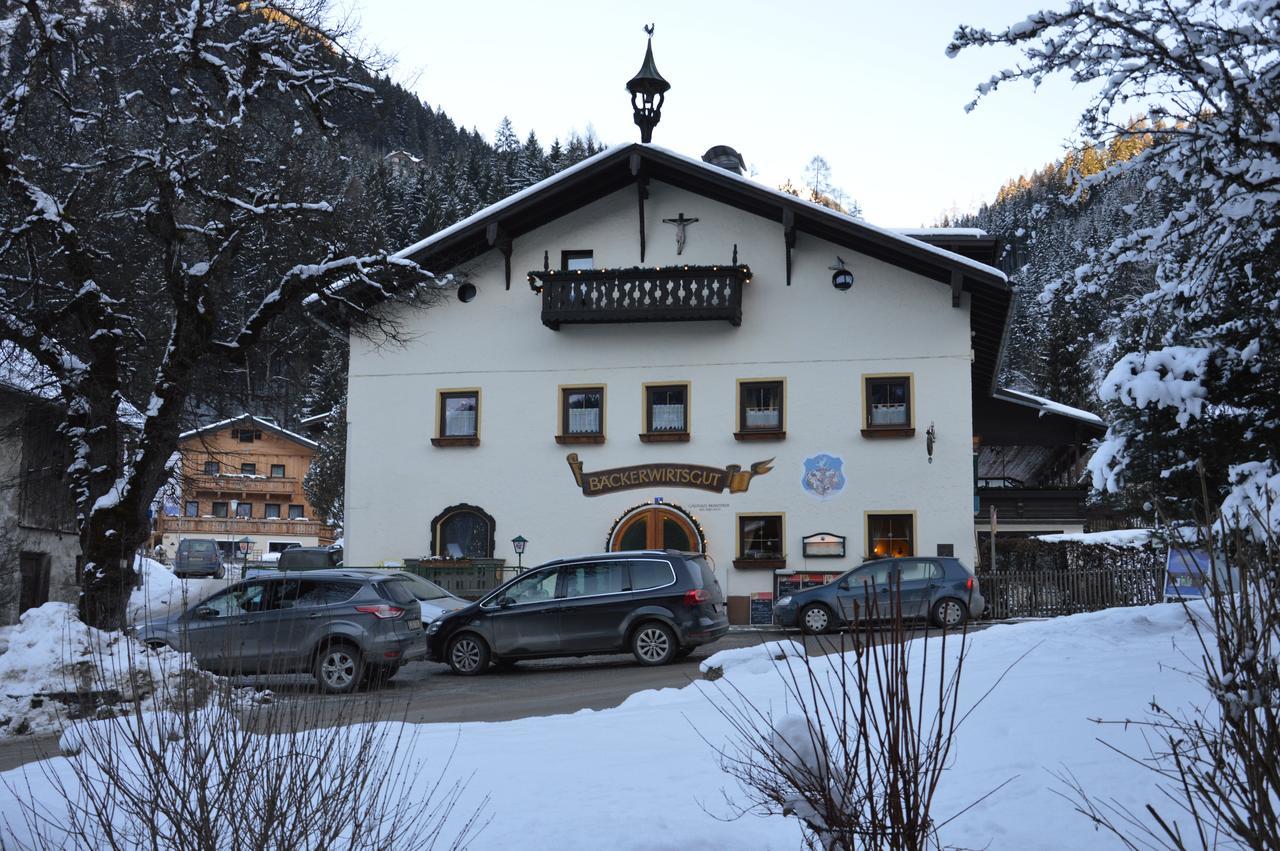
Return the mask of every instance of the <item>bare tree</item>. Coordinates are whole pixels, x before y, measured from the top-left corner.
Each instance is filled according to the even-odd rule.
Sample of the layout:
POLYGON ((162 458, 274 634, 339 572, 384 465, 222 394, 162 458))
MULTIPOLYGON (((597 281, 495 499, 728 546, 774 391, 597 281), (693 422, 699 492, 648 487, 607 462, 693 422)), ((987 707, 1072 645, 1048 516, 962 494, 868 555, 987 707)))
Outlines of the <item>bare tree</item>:
POLYGON ((359 79, 361 65, 343 49, 346 32, 327 26, 324 0, 198 0, 194 3, 24 0, 12 8, 0 110, 0 167, 6 192, 0 210, 0 339, 19 347, 34 370, 56 385, 66 416, 60 430, 75 460, 67 471, 76 501, 83 566, 79 612, 86 622, 109 630, 122 627, 132 568, 129 557, 149 532, 148 506, 166 478, 196 376, 235 370, 280 320, 298 316, 302 304, 340 306, 356 321, 373 318, 372 305, 394 299, 427 303, 440 295, 439 283, 413 262, 383 253, 344 256, 328 223, 347 186, 330 166, 344 155, 330 113, 373 94, 359 79))
POLYGON ((953 654, 948 653, 948 635, 933 643, 914 641, 903 621, 899 589, 891 588, 888 598, 877 601, 873 588, 868 586, 865 611, 882 615, 878 618, 859 618, 827 656, 777 663, 790 709, 781 716, 749 699, 725 679, 720 693, 729 699, 715 704, 734 732, 730 746, 719 748, 723 770, 738 781, 751 803, 738 811, 790 815, 801 823, 807 848, 833 851, 939 848, 939 830, 959 813, 940 819, 934 812, 934 799, 947 769, 955 734, 970 711, 960 711, 960 683, 967 651, 967 630, 950 639, 953 654))

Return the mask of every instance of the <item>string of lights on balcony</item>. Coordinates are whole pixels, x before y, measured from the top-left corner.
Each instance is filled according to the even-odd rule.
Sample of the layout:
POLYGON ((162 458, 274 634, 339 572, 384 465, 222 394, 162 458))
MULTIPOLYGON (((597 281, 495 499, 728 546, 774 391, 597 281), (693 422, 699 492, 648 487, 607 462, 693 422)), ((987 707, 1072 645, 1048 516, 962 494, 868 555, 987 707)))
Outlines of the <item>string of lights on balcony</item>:
POLYGON ((624 276, 631 277, 653 276, 664 271, 683 275, 687 273, 693 276, 719 276, 731 272, 741 277, 744 284, 751 283, 752 273, 747 264, 726 265, 680 265, 648 267, 626 267, 570 270, 552 270, 530 271, 527 276, 527 282, 533 292, 540 295, 543 288, 537 284, 540 279, 544 283, 580 279, 585 275, 588 279, 605 279, 612 275, 616 280, 624 276))

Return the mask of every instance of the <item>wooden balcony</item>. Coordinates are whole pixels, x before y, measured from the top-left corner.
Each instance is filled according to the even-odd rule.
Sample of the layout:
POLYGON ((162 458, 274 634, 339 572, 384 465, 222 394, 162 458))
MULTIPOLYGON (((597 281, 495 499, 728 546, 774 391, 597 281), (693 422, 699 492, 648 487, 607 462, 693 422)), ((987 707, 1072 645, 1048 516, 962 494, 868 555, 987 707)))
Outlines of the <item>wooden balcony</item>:
POLYGON ((248 535, 318 536, 322 539, 332 539, 332 530, 328 525, 314 520, 259 519, 203 517, 176 517, 164 516, 157 519, 157 531, 165 533, 209 534, 223 537, 248 535))
POLYGON ((746 265, 684 266, 606 270, 538 271, 528 273, 530 284, 542 297, 542 323, 556 331, 564 324, 585 324, 724 320, 735 326, 741 325, 743 287, 750 281, 751 271, 746 265))
POLYGON ((188 478, 185 490, 188 494, 211 495, 256 495, 269 494, 292 495, 301 493, 301 483, 296 477, 268 477, 246 476, 235 474, 219 474, 215 475, 199 474, 188 478))

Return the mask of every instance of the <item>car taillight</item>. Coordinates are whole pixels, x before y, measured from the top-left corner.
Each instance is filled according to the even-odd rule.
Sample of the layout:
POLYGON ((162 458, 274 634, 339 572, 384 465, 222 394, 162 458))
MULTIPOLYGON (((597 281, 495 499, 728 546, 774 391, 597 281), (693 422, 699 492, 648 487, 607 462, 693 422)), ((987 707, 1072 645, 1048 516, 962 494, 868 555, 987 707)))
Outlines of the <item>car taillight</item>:
POLYGON ((697 589, 687 591, 684 596, 684 603, 689 606, 697 606, 709 600, 709 593, 704 589, 697 589))
POLYGON ((972 590, 974 586, 974 577, 968 577, 966 581, 966 590, 972 590))
POLYGON ((375 605, 361 605, 355 607, 358 612, 371 614, 380 619, 392 619, 401 617, 406 611, 402 608, 385 604, 377 604, 375 605))

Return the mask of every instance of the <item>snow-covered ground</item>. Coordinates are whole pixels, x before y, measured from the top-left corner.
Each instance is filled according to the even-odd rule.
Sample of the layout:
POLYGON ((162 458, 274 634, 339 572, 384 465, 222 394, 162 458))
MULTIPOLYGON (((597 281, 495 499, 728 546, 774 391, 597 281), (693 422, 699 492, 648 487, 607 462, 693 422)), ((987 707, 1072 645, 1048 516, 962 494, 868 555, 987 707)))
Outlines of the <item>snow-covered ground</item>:
MULTIPOLYGON (((790 711, 776 665, 787 665, 793 646, 781 644, 756 652, 731 651, 707 662, 723 671, 722 679, 635 694, 615 709, 493 723, 420 725, 413 732, 412 752, 432 759, 429 772, 442 766, 451 752, 450 775, 471 780, 457 811, 466 814, 487 795, 492 821, 471 847, 483 849, 648 849, 797 848, 799 828, 785 817, 720 819, 734 814, 723 795, 742 800, 735 783, 720 771, 714 746, 731 734, 714 704, 741 694, 781 716, 790 711)), ((1172 706, 1204 699, 1200 687, 1166 665, 1187 666, 1179 650, 1195 655, 1195 641, 1183 609, 1175 604, 1100 612, 1038 622, 994 626, 973 635, 962 688, 962 704, 971 705, 1012 665, 1007 677, 970 717, 961 730, 933 812, 943 820, 1000 784, 1009 783, 943 829, 944 844, 991 849, 1109 848, 1117 845, 1091 828, 1057 792, 1065 789, 1054 773, 1069 771, 1097 795, 1137 809, 1158 798, 1152 774, 1111 752, 1099 739, 1134 753, 1144 752, 1140 732, 1120 726, 1098 726, 1089 719, 1141 718, 1153 696, 1172 706)), ((0 776, 0 816, 21 825, 17 802, 4 789, 47 795, 49 780, 39 768, 0 776)), ((40 767, 70 780, 69 761, 57 757, 40 767)), ((537 688, 537 672, 528 672, 528 687, 537 688)), ((913 651, 917 664, 924 655, 922 642, 913 651)))
MULTIPOLYGON (((76 617, 74 604, 51 602, 23 613, 19 624, 0 628, 0 738, 55 732, 64 726, 69 708, 66 703, 49 697, 85 691, 100 692, 115 688, 123 701, 144 696, 144 708, 153 708, 155 700, 148 696, 162 680, 169 684, 159 690, 175 694, 188 662, 172 650, 145 654, 140 644, 119 633, 106 633, 84 626, 76 617)), ((142 575, 142 584, 129 595, 128 616, 131 623, 162 616, 182 606, 196 603, 231 580, 179 579, 167 567, 151 559, 139 557, 134 564, 142 575)))

